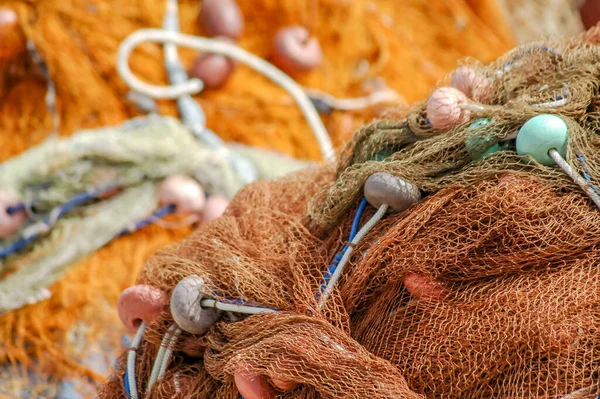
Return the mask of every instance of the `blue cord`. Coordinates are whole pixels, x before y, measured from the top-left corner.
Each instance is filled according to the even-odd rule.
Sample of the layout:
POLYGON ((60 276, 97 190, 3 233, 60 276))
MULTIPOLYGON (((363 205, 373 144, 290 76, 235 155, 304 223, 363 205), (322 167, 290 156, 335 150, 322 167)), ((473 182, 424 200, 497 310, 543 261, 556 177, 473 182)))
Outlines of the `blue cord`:
POLYGON ((353 240, 356 235, 358 231, 360 219, 368 202, 366 198, 363 198, 360 204, 354 219, 351 230, 349 241, 353 240))
POLYGON ((135 224, 133 228, 128 228, 121 231, 116 237, 117 238, 121 237, 125 235, 133 232, 153 223, 157 219, 163 218, 169 214, 173 213, 175 209, 175 205, 170 204, 160 208, 156 211, 148 218, 144 219, 139 222, 135 224))
MULTIPOLYGON (((133 228, 125 229, 118 234, 115 238, 118 238, 130 233, 138 230, 152 223, 157 219, 162 218, 175 210, 175 205, 171 204, 163 207, 156 211, 152 216, 137 223, 133 228)), ((42 234, 35 234, 26 238, 21 238, 8 246, 0 249, 0 259, 6 258, 6 257, 19 251, 37 239, 42 234)), ((61 208, 57 218, 59 218, 76 207, 98 196, 96 192, 87 192, 78 195, 63 205, 61 208)), ((49 217, 45 219, 44 223, 50 226, 51 221, 49 217)))
POLYGON ((124 387, 126 394, 129 399, 130 396, 130 390, 128 378, 128 374, 127 367, 125 368, 124 381, 124 387))
MULTIPOLYGON (((64 211, 66 212, 70 210, 74 207, 86 202, 98 198, 102 194, 117 186, 116 184, 112 184, 104 188, 96 190, 88 191, 78 194, 61 206, 64 208, 69 208, 64 211), (70 203, 74 203, 75 204, 69 207, 70 203)), ((26 203, 20 203, 15 205, 7 207, 5 212, 12 215, 18 212, 26 211, 26 203)), ((65 213, 63 212, 61 215, 65 213)))
MULTIPOLYGON (((81 205, 98 197, 98 195, 113 187, 112 186, 100 190, 88 191, 78 194, 58 208, 59 212, 55 218, 48 217, 42 222, 50 228, 54 222, 68 212, 81 205)), ((22 238, 3 248, 0 248, 0 259, 2 259, 21 250, 41 236, 41 234, 39 233, 31 236, 22 238)), ((10 213, 11 208, 13 213, 17 211, 21 208, 25 209, 25 204, 19 204, 7 209, 7 213, 10 213)))
MULTIPOLYGON (((325 274, 323 283, 321 285, 320 290, 317 296, 318 297, 323 293, 327 286, 331 277, 335 271, 344 254, 349 247, 345 244, 342 249, 335 255, 333 260, 325 274)), ((352 241, 356 235, 358 230, 359 223, 365 208, 366 208, 367 202, 366 198, 363 198, 358 208, 354 218, 349 238, 349 241, 352 241)))
MULTIPOLYGON (((322 283, 320 292, 316 295, 319 297, 321 293, 325 290, 326 286, 340 261, 348 247, 345 244, 341 251, 336 254, 326 273, 324 277, 324 282, 322 283)), ((349 239, 350 242, 356 236, 359 226, 360 220, 368 203, 366 199, 367 198, 363 198, 358 208, 353 221, 349 239)), ((226 299, 237 303, 245 303, 244 301, 237 299, 226 299)), ((244 396, 240 396, 241 399, 244 399, 244 396)))
POLYGON ((21 212, 26 210, 26 208, 25 204, 21 203, 19 204, 7 207, 6 209, 6 213, 10 215, 12 215, 16 213, 21 212))
POLYGON ((40 236, 36 234, 30 237, 20 239, 6 247, 0 249, 0 259, 3 259, 19 251, 28 245, 40 236))

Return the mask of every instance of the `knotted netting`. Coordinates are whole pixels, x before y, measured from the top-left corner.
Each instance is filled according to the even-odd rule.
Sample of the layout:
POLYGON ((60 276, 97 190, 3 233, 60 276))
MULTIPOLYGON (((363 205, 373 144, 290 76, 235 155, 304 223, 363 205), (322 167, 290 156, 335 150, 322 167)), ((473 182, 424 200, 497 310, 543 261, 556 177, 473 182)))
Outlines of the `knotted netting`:
MULTIPOLYGON (((516 138, 523 123, 540 114, 557 114, 569 126, 565 161, 593 187, 600 179, 599 125, 600 31, 596 28, 572 40, 547 40, 517 48, 491 65, 471 64, 480 78, 462 112, 468 112, 468 118, 450 129, 434 129, 423 102, 403 117, 375 122, 358 131, 336 165, 303 171, 278 180, 253 183, 238 194, 223 217, 208 224, 183 241, 165 248, 148 261, 137 280, 170 294, 181 279, 196 274, 205 278, 211 296, 218 300, 233 298, 279 311, 249 316, 227 314, 203 336, 181 333, 166 371, 151 388, 150 397, 239 398, 233 375, 240 372, 299 383, 288 392, 278 391, 281 398, 552 398, 597 397, 600 365, 600 212, 583 190, 556 165, 546 166, 514 150, 516 138), (403 212, 387 214, 354 246, 339 282, 321 307, 318 294, 328 265, 345 244, 360 209, 364 183, 374 172, 388 172, 420 188, 424 199, 403 212), (497 143, 500 150, 476 157, 497 143), (489 118, 488 124, 472 125, 477 118, 489 118)), ((136 380, 139 391, 144 392, 162 339, 173 320, 168 309, 148 327, 137 353, 136 380)), ((102 398, 125 398, 125 360, 102 390, 102 398)), ((363 225, 377 210, 368 205, 358 219, 363 225)))

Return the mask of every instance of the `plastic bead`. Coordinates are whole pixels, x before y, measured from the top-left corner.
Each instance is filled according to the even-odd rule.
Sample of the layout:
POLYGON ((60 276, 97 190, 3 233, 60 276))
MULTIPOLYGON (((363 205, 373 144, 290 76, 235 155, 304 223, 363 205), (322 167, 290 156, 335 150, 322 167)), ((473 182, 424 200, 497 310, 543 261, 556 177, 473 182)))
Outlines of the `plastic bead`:
POLYGON ((165 179, 159 186, 159 200, 162 206, 172 204, 176 206, 176 212, 181 214, 201 212, 206 204, 205 195, 199 184, 192 178, 182 175, 174 175, 165 179))
MULTIPOLYGON (((223 86, 229 79, 235 70, 237 64, 235 61, 222 55, 217 54, 201 53, 196 58, 192 66, 189 71, 190 76, 202 80, 206 89, 217 89, 223 86)), ((234 43, 231 39, 222 36, 214 38, 225 42, 234 43)))
POLYGON ((7 190, 0 190, 0 238, 4 238, 8 237, 20 229, 24 224, 27 218, 26 212, 21 211, 10 214, 7 211, 8 208, 19 203, 19 198, 11 192, 7 190))
POLYGON ((554 160, 548 155, 549 149, 555 149, 564 158, 567 150, 568 132, 568 127, 565 121, 561 118, 555 115, 549 114, 542 114, 534 117, 528 120, 520 129, 516 140, 516 147, 518 155, 529 155, 542 165, 551 166, 555 164, 554 160))
POLYGON ((469 138, 466 142, 467 151, 470 153, 472 161, 477 161, 482 159, 488 155, 496 152, 503 151, 503 148, 497 143, 492 144, 493 143, 493 139, 487 138, 469 138), (481 148, 485 148, 486 146, 491 144, 492 145, 482 152, 481 153, 481 148))
POLYGON ((180 350, 186 355, 195 358, 199 358, 203 357, 206 348, 201 341, 198 340, 197 337, 191 337, 181 342, 180 350))
POLYGON ((217 89, 223 86, 228 80, 235 69, 235 63, 224 56, 216 54, 200 54, 196 59, 192 67, 189 72, 190 76, 202 80, 206 89, 217 89))
POLYGON ((181 329, 193 334, 204 334, 218 321, 221 316, 222 312, 215 308, 207 308, 203 309, 201 306, 202 292, 204 281, 202 278, 196 275, 192 275, 185 278, 178 283, 172 292, 171 299, 170 308, 173 319, 181 329))
POLYGON ((443 87, 434 91, 428 99, 426 108, 427 118, 434 129, 442 130, 451 129, 460 124, 468 122, 470 118, 470 111, 461 108, 460 106, 469 103, 468 97, 460 91, 451 87, 443 87))
POLYGON ((380 162, 387 158, 388 157, 394 154, 394 151, 389 149, 384 149, 376 154, 373 159, 374 160, 380 162))
POLYGON ((429 298, 430 299, 438 299, 445 295, 445 290, 438 281, 428 276, 412 273, 405 274, 404 285, 411 295, 417 299, 429 298))
POLYGON ((476 68, 469 66, 464 66, 457 69, 451 76, 450 86, 454 87, 462 92, 470 98, 479 101, 486 101, 489 94, 490 88, 490 81, 487 79, 478 72, 476 68))
MULTIPOLYGON (((503 150, 500 144, 494 142, 494 139, 487 137, 468 137, 465 142, 465 146, 472 160, 476 161, 481 159, 490 154, 503 150)), ((487 118, 479 118, 472 123, 469 127, 471 129, 476 129, 487 125, 493 121, 487 118)))
POLYGON ((271 381, 273 385, 281 390, 285 391, 289 391, 294 389, 298 384, 294 382, 290 381, 273 378, 272 377, 271 381))
POLYGON ((479 118, 474 121, 474 122, 470 124, 469 129, 477 129, 487 125, 494 121, 493 120, 488 118, 479 118))
POLYGON ((232 39, 236 39, 240 37, 243 31, 244 25, 243 17, 237 3, 233 0, 204 0, 200 12, 200 21, 205 32, 210 36, 224 36, 232 39))
POLYGON ((418 202, 421 198, 421 193, 417 187, 397 177, 385 172, 377 172, 370 176, 367 180, 364 187, 364 194, 368 202, 374 207, 378 208, 384 204, 388 205, 394 212, 401 212, 407 209, 412 205, 418 202))
POLYGON ((234 380, 237 388, 242 397, 246 399, 273 399, 277 396, 274 388, 270 385, 265 376, 251 375, 247 375, 237 371, 234 375, 234 380))
POLYGON ((579 11, 584 28, 587 30, 597 25, 600 20, 600 3, 595 0, 585 0, 575 4, 581 4, 579 11))
POLYGON ((274 40, 273 63, 279 68, 288 73, 305 72, 314 69, 320 65, 322 58, 322 53, 320 45, 316 38, 310 37, 309 31, 300 26, 284 27, 276 33, 274 40))
POLYGON ((160 315, 168 301, 167 296, 160 290, 154 287, 146 285, 135 285, 123 291, 118 300, 118 313, 122 322, 129 331, 135 332, 143 320, 147 324, 151 323, 160 315))
POLYGON ((453 73, 451 77, 450 86, 451 86, 459 90, 471 98, 472 92, 472 87, 474 78, 475 80, 476 73, 475 69, 468 66, 464 66, 459 68, 453 73))
POLYGON ((225 197, 219 196, 211 196, 206 200, 206 205, 202 213, 202 222, 206 223, 222 216, 229 204, 229 201, 225 197))

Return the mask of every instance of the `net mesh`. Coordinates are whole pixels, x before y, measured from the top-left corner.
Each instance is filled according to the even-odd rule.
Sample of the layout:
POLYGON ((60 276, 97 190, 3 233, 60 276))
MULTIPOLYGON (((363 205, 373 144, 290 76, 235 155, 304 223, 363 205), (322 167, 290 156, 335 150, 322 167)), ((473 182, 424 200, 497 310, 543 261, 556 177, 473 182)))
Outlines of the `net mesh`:
MULTIPOLYGON (((283 26, 298 25, 306 27, 317 37, 326 57, 317 70, 292 76, 300 85, 342 98, 366 96, 383 87, 393 88, 407 101, 420 100, 442 75, 452 69, 457 59, 473 54, 486 61, 491 61, 514 45, 512 34, 496 0, 423 0, 400 3, 396 0, 259 0, 237 0, 245 20, 245 30, 238 43, 241 47, 267 60, 271 59, 273 35, 283 26), (398 63, 392 55, 403 53, 403 61, 398 63)), ((2 24, 0 30, 0 160, 4 161, 45 140, 53 129, 52 117, 45 104, 46 81, 25 50, 25 39, 33 40, 56 86, 56 106, 60 119, 59 133, 65 136, 82 129, 116 125, 141 113, 128 99, 129 89, 116 71, 117 49, 123 40, 138 29, 162 26, 166 0, 93 0, 85 1, 1 0, 0 6, 12 8, 19 16, 17 30, 2 24)), ((50 299, 0 317, 0 362, 26 365, 36 372, 35 380, 40 381, 43 373, 55 379, 79 377, 87 382, 92 369, 86 362, 87 354, 74 353, 70 330, 77 322, 89 326, 91 333, 84 340, 89 348, 94 341, 109 340, 117 349, 123 332, 115 310, 120 291, 133 284, 142 264, 156 249, 190 234, 191 228, 170 230, 148 225, 143 230, 119 240, 89 256, 52 287, 50 299)), ((239 65, 227 84, 219 90, 208 90, 195 97, 206 113, 208 126, 225 140, 278 150, 303 159, 320 159, 320 152, 303 116, 289 96, 280 88, 251 69, 239 65)), ((334 111, 322 117, 334 143, 337 147, 348 140, 354 128, 370 120, 389 105, 382 104, 353 112, 334 111)), ((142 80, 155 84, 167 84, 161 46, 148 44, 136 48, 129 61, 132 71, 142 80)), ((203 2, 196 0, 179 0, 179 16, 182 33, 204 36, 198 17, 203 2)), ((0 396, 6 381, 16 381, 28 388, 35 383, 25 371, 0 380, 0 396)), ((175 101, 158 101, 159 114, 178 116, 175 101)), ((192 64, 198 53, 180 47, 179 55, 186 70, 192 64)), ((20 398, 22 393, 8 388, 6 395, 20 398)), ((103 376, 93 373, 94 382, 102 381, 103 376)))
MULTIPOLYGON (((233 320, 228 315, 203 337, 182 334, 166 374, 152 388, 152 397, 238 398, 232 374, 241 372, 295 382, 300 386, 280 396, 287 398, 542 398, 597 396, 600 365, 600 299, 597 288, 600 282, 600 212, 557 168, 544 166, 506 151, 472 162, 464 144, 469 131, 463 124, 449 131, 435 131, 426 122, 422 104, 402 118, 378 121, 360 130, 343 153, 337 171, 327 167, 302 172, 271 182, 259 182, 245 188, 233 201, 225 216, 208 224, 187 239, 156 254, 143 269, 137 283, 154 285, 169 294, 180 279, 194 273, 205 277, 215 298, 236 298, 276 308, 281 312, 233 320), (335 290, 321 310, 315 300, 327 264, 343 246, 356 212, 365 178, 375 171, 387 171, 414 183, 427 194, 425 199, 402 213, 389 215, 374 227, 355 248, 335 290)), ((492 65, 480 67, 485 75, 513 66, 498 77, 480 112, 495 120, 474 132, 495 140, 514 139, 519 125, 535 114, 547 112, 559 113, 569 124, 568 162, 597 183, 600 162, 597 149, 597 50, 593 45, 599 31, 593 30, 574 40, 530 45, 515 50, 492 65), (540 109, 534 105, 555 100, 565 86, 568 90, 565 105, 540 109)), ((136 374, 139 388, 145 391, 156 352, 172 318, 167 312, 150 324, 138 354, 136 374)), ((101 391, 102 399, 123 397, 124 361, 101 391)), ((376 212, 369 206, 361 218, 361 225, 376 212)))
POLYGON ((411 182, 426 192, 433 192, 454 183, 471 184, 482 179, 497 177, 504 172, 533 173, 559 188, 575 187, 572 182, 562 171, 541 165, 517 155, 514 151, 503 151, 494 153, 475 163, 465 144, 468 139, 475 140, 473 151, 484 151, 495 143, 504 142, 513 145, 519 129, 527 120, 536 115, 549 113, 561 115, 569 127, 569 138, 566 159, 581 174, 589 174, 593 181, 600 177, 600 156, 597 149, 600 139, 596 132, 599 127, 599 109, 598 81, 600 48, 596 46, 599 32, 597 27, 573 40, 532 43, 516 48, 495 62, 485 66, 471 63, 485 82, 479 92, 475 90, 471 121, 457 126, 449 131, 433 128, 427 119, 425 101, 408 112, 405 119, 377 121, 366 126, 357 133, 343 155, 338 170, 338 178, 319 192, 311 202, 310 213, 315 221, 328 228, 336 224, 360 193, 367 178, 375 172, 388 172, 411 182), (477 127, 471 127, 472 120, 478 117, 487 118, 490 123, 477 127))

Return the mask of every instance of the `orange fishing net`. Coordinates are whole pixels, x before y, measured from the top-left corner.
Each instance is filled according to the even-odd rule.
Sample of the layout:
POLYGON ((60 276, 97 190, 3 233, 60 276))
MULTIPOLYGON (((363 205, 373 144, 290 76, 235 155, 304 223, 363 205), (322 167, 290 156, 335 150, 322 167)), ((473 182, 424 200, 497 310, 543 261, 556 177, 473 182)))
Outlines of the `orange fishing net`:
MULTIPOLYGON (((338 96, 361 95, 361 84, 370 78, 381 77, 409 101, 421 99, 435 81, 451 68, 458 58, 470 55, 487 62, 510 48, 513 43, 502 21, 494 11, 494 2, 485 0, 475 11, 465 2, 440 1, 399 4, 394 1, 367 2, 311 1, 239 1, 246 23, 239 45, 262 57, 270 58, 274 33, 281 27, 292 24, 306 25, 317 36, 324 50, 325 62, 314 74, 295 76, 303 86, 319 89, 338 96), (393 54, 403 54, 398 60, 393 54)), ((115 71, 116 50, 121 41, 136 29, 161 26, 164 12, 164 0, 144 0, 123 4, 117 1, 91 1, 84 5, 76 2, 14 1, 3 2, 17 9, 26 36, 33 39, 47 63, 58 90, 59 104, 64 134, 82 128, 117 123, 132 115, 134 110, 124 102, 127 89, 115 71)), ((203 94, 198 97, 207 114, 208 125, 226 139, 278 149, 303 158, 319 158, 317 146, 308 137, 306 126, 290 98, 282 91, 249 69, 240 67, 224 89, 203 94)), ((0 123, 1 138, 4 158, 39 141, 31 138, 32 133, 49 130, 49 121, 43 122, 43 96, 30 93, 36 87, 41 94, 43 83, 33 73, 15 81, 8 67, 3 75, 5 82, 0 123)), ((162 52, 158 46, 147 45, 135 53, 130 62, 137 75, 153 84, 165 81, 162 52)), ((181 31, 187 33, 202 34, 197 18, 201 1, 183 1, 180 6, 181 31)), ((185 65, 190 65, 195 53, 181 49, 185 65)), ((175 114, 174 103, 163 104, 161 111, 175 114)))
MULTIPOLYGON (((372 78, 380 77, 409 102, 423 98, 431 86, 462 57, 469 55, 488 62, 513 46, 511 35, 494 1, 447 1, 443 0, 400 2, 393 0, 366 1, 312 0, 297 1, 241 0, 239 4, 246 22, 245 32, 239 42, 241 46, 262 57, 269 58, 275 31, 286 24, 306 25, 318 38, 325 55, 323 65, 313 73, 294 76, 302 85, 343 97, 365 95, 373 85, 372 78)), ((24 37, 32 39, 46 62, 57 89, 57 106, 61 121, 60 134, 68 135, 79 129, 116 124, 135 115, 137 110, 124 99, 128 90, 115 71, 116 52, 120 42, 136 29, 161 26, 165 7, 164 0, 35 1, 5 0, 1 4, 17 10, 24 37)), ((38 359, 36 365, 58 377, 71 369, 98 378, 97 374, 82 370, 73 360, 66 340, 68 331, 78 320, 97 330, 116 318, 114 312, 106 314, 106 309, 113 309, 120 291, 132 283, 143 260, 161 246, 190 232, 186 229, 168 232, 154 226, 128 237, 122 238, 82 262, 60 282, 52 286, 52 299, 0 317, 0 342, 4 343, 6 351, 0 351, 0 359, 31 365, 31 359, 38 359)), ((241 65, 224 88, 196 96, 207 114, 208 126, 226 139, 280 150, 301 158, 319 159, 318 148, 294 103, 283 91, 241 65)), ((44 140, 52 127, 51 117, 44 105, 45 81, 23 51, 18 57, 0 59, 0 160, 4 160, 44 140)), ((129 63, 136 74, 151 83, 164 83, 166 79, 161 47, 146 44, 137 49, 129 63)), ((353 113, 333 112, 325 121, 335 143, 339 145, 348 139, 353 129, 381 112, 381 107, 353 113)), ((183 33, 203 34, 196 18, 202 2, 185 0, 179 5, 183 33)), ((160 112, 175 115, 176 109, 172 102, 161 102, 160 112)), ((22 37, 3 37, 1 46, 13 45, 18 48, 22 37)), ((189 66, 196 55, 190 51, 181 49, 182 60, 189 66)), ((115 340, 122 330, 115 328, 115 340)))
MULTIPOLYGON (((597 397, 600 360, 600 299, 597 288, 600 281, 600 212, 580 188, 563 178, 557 166, 544 166, 509 149, 472 161, 464 146, 469 122, 447 130, 431 128, 424 120, 421 104, 405 119, 377 122, 361 131, 347 149, 336 174, 329 167, 301 172, 276 181, 254 183, 238 193, 223 217, 204 226, 183 241, 157 252, 142 270, 137 283, 155 286, 170 295, 180 279, 195 274, 204 277, 210 293, 223 301, 234 298, 272 308, 280 312, 243 317, 229 312, 203 336, 182 333, 166 372, 150 389, 151 397, 237 398, 238 394, 233 375, 241 373, 300 384, 277 397, 294 398, 518 398, 597 397), (404 212, 386 216, 355 246, 347 266, 332 295, 321 308, 315 298, 330 260, 344 246, 357 209, 364 181, 355 176, 362 171, 367 175, 382 169, 418 184, 428 196, 404 212), (393 153, 380 161, 369 160, 389 145, 393 153), (334 199, 345 203, 342 210, 332 207, 334 199), (406 172, 397 165, 407 159, 406 172), (343 186, 357 188, 339 194, 343 186)), ((480 71, 499 70, 489 87, 501 87, 487 98, 481 111, 500 121, 482 128, 487 134, 514 138, 523 122, 536 114, 555 112, 568 121, 569 137, 566 159, 576 165, 576 155, 585 156, 590 186, 598 182, 597 100, 598 96, 597 72, 599 27, 573 40, 536 43, 515 50, 480 71), (571 89, 558 100, 553 85, 571 89), (552 106, 538 107, 553 98, 552 106)), ((161 340, 174 319, 168 310, 149 324, 138 352, 135 373, 138 389, 145 392, 161 340)), ((124 360, 100 394, 107 399, 124 397, 124 360)), ((362 225, 376 212, 369 206, 362 217, 362 225)))

